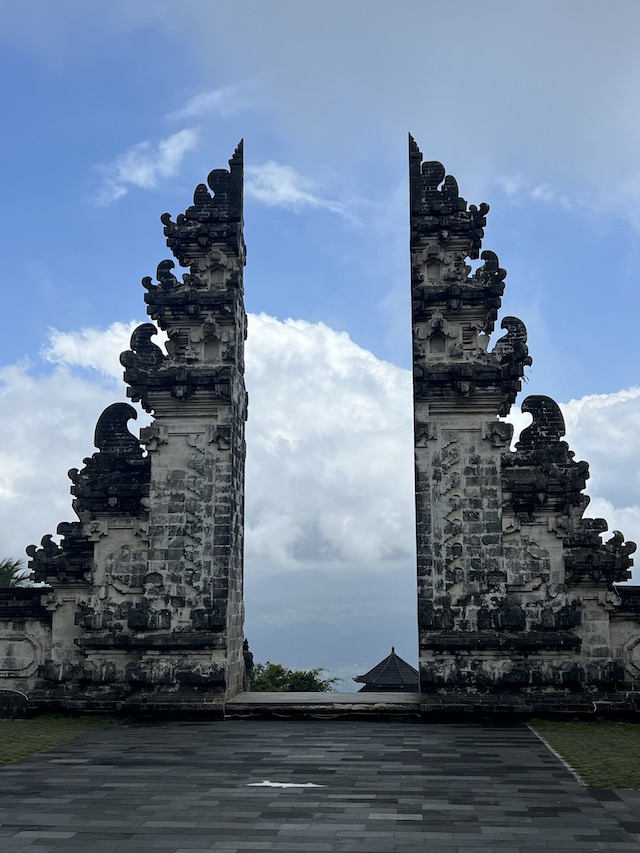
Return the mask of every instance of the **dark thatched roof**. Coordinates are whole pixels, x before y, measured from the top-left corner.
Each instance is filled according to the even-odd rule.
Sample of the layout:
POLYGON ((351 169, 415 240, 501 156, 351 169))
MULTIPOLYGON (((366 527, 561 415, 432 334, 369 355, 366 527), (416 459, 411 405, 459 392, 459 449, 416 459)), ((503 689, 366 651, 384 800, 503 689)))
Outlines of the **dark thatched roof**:
POLYGON ((418 671, 395 653, 395 649, 392 647, 391 654, 363 675, 355 677, 354 681, 365 684, 360 691, 379 691, 383 692, 402 691, 419 691, 419 676, 418 671))

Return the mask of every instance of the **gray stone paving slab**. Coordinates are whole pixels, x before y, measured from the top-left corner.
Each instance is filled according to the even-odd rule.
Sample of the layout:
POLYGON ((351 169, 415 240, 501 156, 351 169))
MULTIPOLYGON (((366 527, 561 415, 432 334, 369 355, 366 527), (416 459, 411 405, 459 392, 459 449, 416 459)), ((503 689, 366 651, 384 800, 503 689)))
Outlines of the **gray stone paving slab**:
POLYGON ((139 853, 145 849, 172 853, 269 851, 273 853, 418 853, 541 853, 547 851, 640 853, 640 791, 587 791, 527 727, 519 724, 413 723, 394 721, 247 720, 204 722, 144 722, 97 731, 65 745, 0 769, 0 853, 139 853), (308 782, 321 787, 294 787, 308 782))

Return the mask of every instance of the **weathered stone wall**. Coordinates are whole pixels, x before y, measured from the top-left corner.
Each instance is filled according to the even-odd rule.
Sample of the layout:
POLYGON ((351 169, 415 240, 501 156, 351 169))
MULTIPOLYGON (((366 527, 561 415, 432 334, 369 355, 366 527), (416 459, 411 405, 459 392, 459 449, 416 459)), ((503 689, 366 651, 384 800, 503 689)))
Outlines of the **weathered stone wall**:
MULTIPOLYGON (((77 522, 59 524, 60 545, 48 535, 28 550, 35 579, 49 585, 43 589, 0 592, 0 690, 26 693, 34 705, 113 709, 218 709, 246 683, 243 631, 244 426, 247 414, 243 353, 246 330, 243 290, 242 146, 238 147, 226 169, 214 170, 195 192, 193 205, 175 219, 162 215, 167 243, 185 273, 177 277, 171 259, 158 264, 156 279, 143 278, 148 313, 155 322, 138 326, 122 359, 129 396, 154 416, 138 439, 128 431, 137 411, 123 402, 109 407, 98 420, 95 437, 96 452, 70 473, 77 522), (159 328, 167 333, 166 353, 152 340, 159 328)), ((503 336, 490 345, 507 277, 494 252, 481 251, 488 205, 468 206, 440 163, 426 161, 410 140, 411 248, 416 476, 419 653, 422 709, 549 711, 640 708, 640 588, 616 586, 628 578, 634 545, 617 532, 603 544, 604 520, 585 518, 588 463, 576 461, 565 440, 563 416, 553 399, 528 396, 521 408, 533 418, 511 451, 512 428, 500 420, 514 403, 529 358, 525 325, 514 316, 502 319, 503 336)))
POLYGON ((602 519, 583 519, 588 464, 576 461, 563 438, 564 423, 558 406, 548 397, 528 397, 522 406, 534 419, 520 437, 514 453, 509 447, 513 428, 497 419, 507 414, 518 393, 525 367, 531 363, 524 324, 512 316, 501 321, 506 333, 491 349, 490 339, 499 310, 506 275, 493 252, 482 251, 483 264, 473 271, 470 262, 479 257, 488 206, 470 206, 459 196, 457 184, 440 163, 425 161, 412 138, 410 148, 411 229, 418 595, 421 689, 424 709, 592 710, 594 698, 624 708, 631 675, 630 637, 640 633, 638 620, 616 591, 615 582, 627 579, 634 546, 617 533, 604 545, 600 534, 608 528, 602 519))
POLYGON ((242 277, 245 258, 242 206, 243 159, 240 144, 227 169, 214 170, 195 192, 193 205, 173 222, 167 213, 162 216, 167 243, 185 272, 180 280, 173 272, 173 260, 159 263, 156 282, 143 278, 147 311, 158 325, 146 323, 134 330, 129 350, 121 355, 129 396, 154 416, 138 440, 127 428, 136 410, 122 402, 109 407, 99 419, 95 436, 96 452, 70 473, 77 522, 59 524, 60 546, 45 535, 40 547, 28 547, 35 580, 47 582, 48 588, 31 593, 41 610, 28 621, 11 621, 0 606, 0 630, 14 631, 4 653, 15 675, 5 683, 28 694, 33 704, 82 708, 215 709, 244 687, 243 629, 244 428, 247 412, 243 357, 246 332, 242 277), (152 340, 159 328, 168 334, 166 353, 152 340), (29 665, 23 665, 28 647, 33 647, 29 665))
POLYGON ((51 654, 51 615, 41 603, 41 590, 26 588, 12 589, 0 589, 0 691, 16 691, 24 693, 35 684, 39 669, 51 654))

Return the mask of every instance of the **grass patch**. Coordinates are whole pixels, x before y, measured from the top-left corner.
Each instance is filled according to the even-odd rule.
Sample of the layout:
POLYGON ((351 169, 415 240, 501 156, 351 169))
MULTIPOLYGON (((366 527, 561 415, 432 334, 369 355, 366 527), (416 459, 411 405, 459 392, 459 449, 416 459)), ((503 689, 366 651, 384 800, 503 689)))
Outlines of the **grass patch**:
POLYGON ((0 720, 0 765, 16 761, 45 749, 60 745, 89 732, 121 722, 116 718, 104 715, 94 716, 79 716, 51 714, 28 719, 0 720))
POLYGON ((544 738, 583 779, 590 788, 640 788, 640 724, 621 722, 599 721, 582 721, 578 722, 543 720, 531 720, 532 728, 544 738))

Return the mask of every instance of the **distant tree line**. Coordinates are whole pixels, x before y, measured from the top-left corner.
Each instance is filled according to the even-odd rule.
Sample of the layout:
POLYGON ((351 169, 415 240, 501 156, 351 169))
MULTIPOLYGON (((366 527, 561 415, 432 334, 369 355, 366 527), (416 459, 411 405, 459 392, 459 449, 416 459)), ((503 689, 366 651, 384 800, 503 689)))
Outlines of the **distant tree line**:
POLYGON ((275 664, 268 661, 264 664, 254 664, 251 676, 251 690, 261 692, 330 692, 338 679, 329 677, 322 677, 323 668, 317 668, 309 670, 291 670, 280 664, 275 664))

